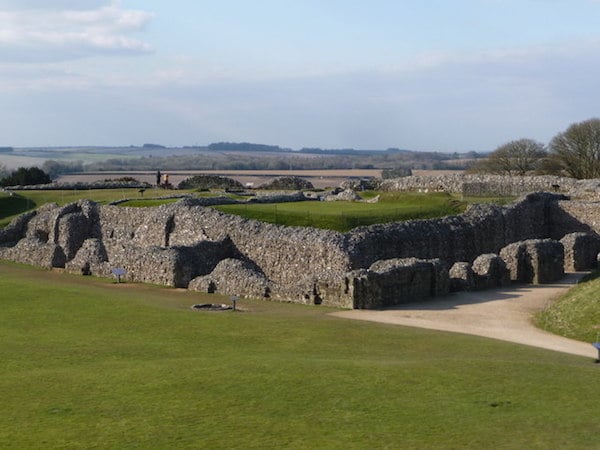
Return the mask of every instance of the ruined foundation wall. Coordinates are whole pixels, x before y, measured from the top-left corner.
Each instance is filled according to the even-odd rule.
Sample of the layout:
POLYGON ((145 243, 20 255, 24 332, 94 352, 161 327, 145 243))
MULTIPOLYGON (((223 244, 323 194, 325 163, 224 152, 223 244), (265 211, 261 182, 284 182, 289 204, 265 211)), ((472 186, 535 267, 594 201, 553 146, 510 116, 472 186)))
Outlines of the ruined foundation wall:
MULTIPOLYGON (((267 298, 304 303, 316 303, 347 308, 391 304, 399 292, 408 298, 421 296, 409 286, 394 281, 395 274, 420 273, 422 264, 410 270, 397 261, 382 267, 378 261, 408 258, 438 262, 428 279, 434 292, 444 285, 439 268, 459 261, 471 263, 480 255, 495 253, 510 243, 531 239, 558 238, 575 231, 599 231, 598 204, 565 201, 565 196, 543 193, 528 195, 509 207, 477 205, 462 215, 430 220, 397 223, 360 228, 344 234, 327 230, 273 225, 226 214, 201 206, 189 199, 155 208, 133 208, 99 205, 85 200, 63 207, 47 205, 14 221, 0 233, 0 257, 47 267, 66 267, 68 271, 105 276, 110 275, 110 268, 124 267, 129 280, 185 287, 194 279, 196 288, 209 290, 220 284, 223 293, 254 294, 262 291, 267 298), (239 277, 226 275, 242 266, 255 282, 249 284, 239 277), (367 279, 356 273, 367 270, 367 279)), ((428 291, 423 282, 422 292, 428 291)))
MULTIPOLYGON (((341 278, 349 269, 349 260, 344 246, 345 238, 341 233, 307 228, 278 226, 224 214, 212 209, 194 205, 193 201, 185 201, 144 211, 138 208, 102 207, 101 216, 102 235, 110 259, 114 260, 128 246, 148 246, 187 248, 194 247, 200 242, 230 240, 237 255, 230 253, 225 256, 251 260, 274 285, 273 298, 294 297, 294 301, 308 301, 314 290, 314 283, 319 280, 323 282, 341 278)), ((208 273, 197 273, 193 276, 204 275, 208 273)))
POLYGON ((349 231, 349 249, 354 269, 369 266, 379 259, 403 258, 414 257, 424 259, 440 258, 450 264, 459 261, 472 261, 478 256, 485 253, 496 253, 508 243, 522 240, 547 237, 549 230, 548 212, 549 204, 562 197, 551 194, 540 193, 527 195, 520 201, 508 207, 503 207, 488 205, 476 205, 462 215, 429 220, 401 222, 385 225, 376 225, 349 231))
POLYGON ((573 196, 598 198, 600 194, 600 180, 596 179, 584 180, 547 175, 529 176, 511 176, 480 174, 459 174, 453 174, 422 176, 413 176, 384 180, 380 183, 380 190, 387 191, 442 191, 462 194, 466 196, 518 196, 533 192, 543 191, 548 192, 558 192, 573 196))

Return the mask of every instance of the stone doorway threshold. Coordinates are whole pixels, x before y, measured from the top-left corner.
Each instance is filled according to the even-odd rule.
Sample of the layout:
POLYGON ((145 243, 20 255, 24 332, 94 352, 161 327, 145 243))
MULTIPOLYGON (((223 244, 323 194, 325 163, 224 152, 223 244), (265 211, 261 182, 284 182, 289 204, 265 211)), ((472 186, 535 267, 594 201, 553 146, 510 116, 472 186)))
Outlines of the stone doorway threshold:
POLYGON ((591 344, 561 337, 536 328, 532 323, 533 315, 544 308, 549 302, 565 292, 580 280, 586 273, 568 273, 560 282, 542 285, 516 285, 482 291, 453 293, 447 296, 380 310, 353 310, 331 313, 337 317, 378 322, 482 336, 596 359, 598 352, 591 344))

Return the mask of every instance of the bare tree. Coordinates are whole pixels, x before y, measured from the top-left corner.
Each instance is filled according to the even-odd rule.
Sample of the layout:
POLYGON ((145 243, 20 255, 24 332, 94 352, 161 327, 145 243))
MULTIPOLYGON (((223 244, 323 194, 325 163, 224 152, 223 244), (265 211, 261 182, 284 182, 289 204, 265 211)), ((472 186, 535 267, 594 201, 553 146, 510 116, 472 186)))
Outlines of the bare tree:
POLYGON ((531 139, 519 139, 502 145, 495 150, 485 159, 480 161, 471 168, 471 172, 489 173, 507 175, 524 175, 535 170, 543 159, 547 157, 547 153, 543 144, 531 139))
POLYGON ((600 178, 600 119, 593 118, 588 120, 570 125, 567 130, 555 136, 550 143, 550 150, 552 155, 560 164, 565 173, 569 176, 580 179, 595 178, 600 178))

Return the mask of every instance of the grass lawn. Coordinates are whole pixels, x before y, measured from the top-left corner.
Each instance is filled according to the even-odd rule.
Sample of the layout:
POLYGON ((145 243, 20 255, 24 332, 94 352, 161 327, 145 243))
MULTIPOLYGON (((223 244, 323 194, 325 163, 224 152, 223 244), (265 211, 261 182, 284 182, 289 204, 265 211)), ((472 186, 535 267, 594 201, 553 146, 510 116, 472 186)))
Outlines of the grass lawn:
POLYGON ((466 207, 466 203, 460 201, 445 193, 382 193, 378 203, 364 203, 344 201, 330 202, 295 202, 271 204, 225 205, 214 207, 224 212, 262 221, 292 226, 308 226, 343 231, 347 231, 353 228, 372 224, 415 219, 424 219, 462 213, 466 207))
POLYGON ((223 298, 146 285, 115 284, 108 280, 62 274, 0 262, 0 399, 0 448, 475 448, 505 449, 592 448, 598 447, 597 396, 598 365, 584 358, 476 337, 334 318, 322 307, 243 300, 238 303, 245 311, 213 313, 190 311, 189 305, 223 298))

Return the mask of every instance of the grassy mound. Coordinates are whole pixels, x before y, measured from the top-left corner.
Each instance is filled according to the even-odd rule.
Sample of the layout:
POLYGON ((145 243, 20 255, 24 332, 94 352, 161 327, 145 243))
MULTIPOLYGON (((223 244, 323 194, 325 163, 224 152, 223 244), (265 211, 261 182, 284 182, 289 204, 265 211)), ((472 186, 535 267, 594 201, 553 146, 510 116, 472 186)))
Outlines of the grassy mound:
POLYGON ((556 334, 586 342, 600 342, 600 300, 599 296, 600 288, 600 272, 588 277, 548 307, 536 317, 536 326, 556 334))
POLYGON ((0 448, 469 448, 593 448, 597 445, 596 390, 597 367, 585 358, 468 336, 341 319, 326 315, 329 310, 319 307, 243 300, 237 303, 243 312, 193 312, 191 304, 227 300, 196 293, 144 285, 133 285, 39 270, 0 262, 1 313, 0 318, 0 396, 4 412, 0 416, 0 448))

